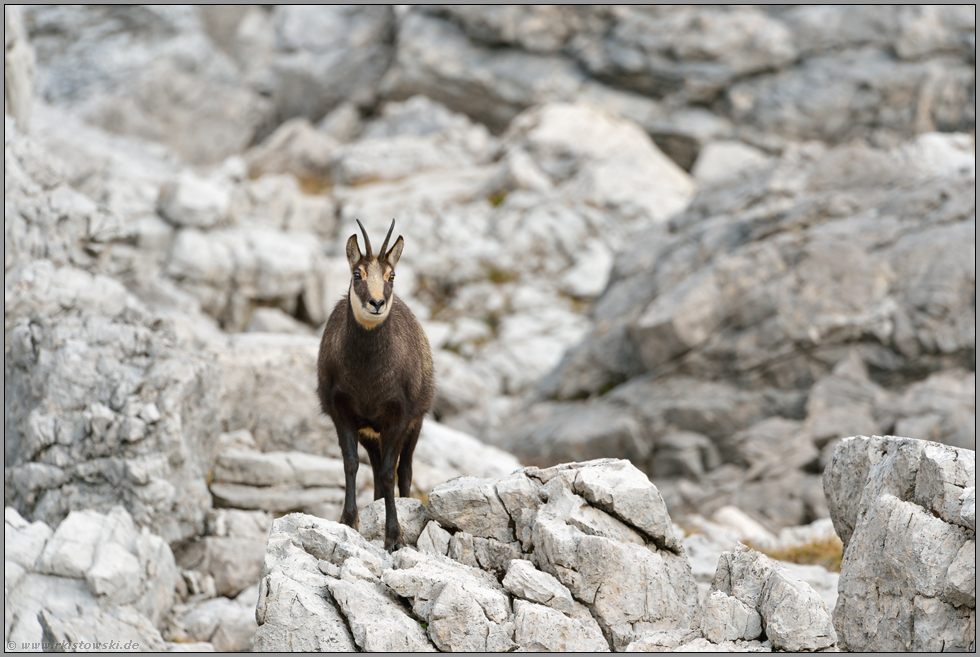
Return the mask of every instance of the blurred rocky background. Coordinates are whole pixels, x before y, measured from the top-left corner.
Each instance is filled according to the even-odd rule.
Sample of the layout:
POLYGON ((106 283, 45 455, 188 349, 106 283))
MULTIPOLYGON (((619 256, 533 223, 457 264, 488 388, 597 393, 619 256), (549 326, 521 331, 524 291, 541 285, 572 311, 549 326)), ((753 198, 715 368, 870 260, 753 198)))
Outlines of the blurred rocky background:
MULTIPOLYGON (((396 291, 421 320, 433 345, 438 399, 416 453, 413 494, 421 498, 454 476, 501 477, 518 468, 613 456, 631 460, 663 493, 704 598, 721 552, 739 540, 784 556, 800 546, 835 542, 820 476, 844 436, 894 434, 975 451, 975 10, 971 7, 699 7, 7 6, 4 11, 5 207, 5 639, 19 641, 136 637, 145 648, 248 649, 252 645, 259 577, 273 520, 295 510, 336 521, 344 493, 336 434, 314 398, 317 335, 350 281, 343 246, 359 219, 376 235, 394 218, 407 243, 396 291)), ((838 576, 820 568, 806 575, 833 608, 838 576)), ((371 500, 370 467, 359 473, 359 507, 371 500)))

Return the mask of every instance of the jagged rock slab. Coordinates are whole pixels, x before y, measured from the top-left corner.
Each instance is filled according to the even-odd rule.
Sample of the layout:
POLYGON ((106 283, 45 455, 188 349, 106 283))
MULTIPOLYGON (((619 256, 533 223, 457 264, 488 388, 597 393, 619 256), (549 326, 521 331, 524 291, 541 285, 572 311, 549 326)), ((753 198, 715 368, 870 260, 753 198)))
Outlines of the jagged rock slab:
POLYGON ((752 640, 758 638, 762 633, 762 619, 758 612, 737 598, 727 595, 720 591, 713 591, 704 601, 703 613, 701 629, 705 637, 713 643, 720 644, 725 641, 744 640, 752 640))
POLYGON ((529 651, 538 652, 606 652, 610 649, 596 623, 587 624, 579 620, 571 618, 549 607, 520 600, 514 600, 515 642, 529 651))
POLYGON ((411 600, 413 611, 429 625, 428 631, 433 644, 442 651, 505 651, 516 646, 512 639, 514 629, 510 602, 494 580, 483 577, 481 572, 440 557, 402 550, 397 553, 394 562, 396 569, 384 572, 383 580, 393 591, 411 600))
POLYGON ((926 441, 895 437, 855 437, 841 440, 823 477, 833 521, 845 545, 834 621, 843 647, 852 650, 970 650, 975 643, 975 512, 968 502, 975 490, 975 452, 926 441))
POLYGON ((759 630, 764 631, 773 648, 791 651, 813 651, 828 648, 837 643, 837 637, 829 610, 817 592, 807 584, 779 566, 777 562, 743 545, 721 556, 712 586, 713 592, 720 592, 724 597, 711 595, 706 602, 704 626, 705 635, 714 640, 753 639, 759 636, 759 630))

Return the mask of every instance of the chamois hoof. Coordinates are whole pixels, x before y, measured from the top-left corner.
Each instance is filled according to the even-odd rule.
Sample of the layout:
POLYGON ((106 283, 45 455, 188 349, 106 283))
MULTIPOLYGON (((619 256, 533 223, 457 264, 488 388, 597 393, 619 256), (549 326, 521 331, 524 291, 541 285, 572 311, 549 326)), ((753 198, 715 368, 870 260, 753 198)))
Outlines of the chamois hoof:
POLYGON ((359 516, 356 511, 350 515, 343 513, 340 520, 341 524, 347 525, 356 531, 359 531, 359 516))
POLYGON ((392 553, 406 546, 400 533, 398 537, 394 539, 386 538, 385 543, 385 548, 388 553, 392 553))

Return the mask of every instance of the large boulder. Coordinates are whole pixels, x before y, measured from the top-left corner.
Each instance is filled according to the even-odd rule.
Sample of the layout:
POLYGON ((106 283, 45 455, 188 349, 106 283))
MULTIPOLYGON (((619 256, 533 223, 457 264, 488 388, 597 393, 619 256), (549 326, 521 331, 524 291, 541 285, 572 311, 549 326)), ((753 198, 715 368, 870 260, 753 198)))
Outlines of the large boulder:
POLYGON ((873 650, 914 651, 975 649, 975 452, 926 441, 894 437, 848 437, 838 445, 823 477, 832 519, 845 547, 834 622, 843 648, 851 650, 873 650))
MULTIPOLYGON (((287 515, 273 522, 260 593, 256 647, 271 650, 301 649, 314 640, 325 648, 505 651, 516 648, 597 650, 622 649, 641 633, 659 629, 692 629, 698 624, 697 589, 656 487, 626 461, 601 460, 542 470, 530 468, 500 479, 459 478, 433 489, 419 521, 427 522, 414 545, 390 555, 383 551, 380 533, 371 541, 345 526, 300 514, 287 515), (289 637, 285 629, 302 624, 304 637, 289 637), (314 590, 327 589, 331 595, 312 605, 314 590)), ((399 504, 400 514, 410 509, 399 504)))

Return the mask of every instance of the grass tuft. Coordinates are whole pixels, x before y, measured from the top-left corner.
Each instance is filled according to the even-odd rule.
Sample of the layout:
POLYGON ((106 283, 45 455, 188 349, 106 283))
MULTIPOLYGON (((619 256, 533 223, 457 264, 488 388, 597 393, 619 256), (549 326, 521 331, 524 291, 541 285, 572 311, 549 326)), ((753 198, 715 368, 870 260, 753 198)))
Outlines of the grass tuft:
POLYGON ((817 539, 805 544, 771 551, 763 550, 750 546, 772 558, 782 561, 804 565, 820 565, 832 572, 840 572, 843 553, 843 544, 837 536, 827 538, 817 539))

